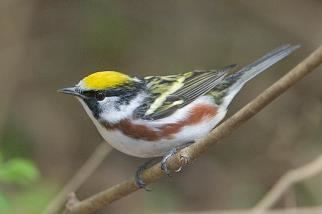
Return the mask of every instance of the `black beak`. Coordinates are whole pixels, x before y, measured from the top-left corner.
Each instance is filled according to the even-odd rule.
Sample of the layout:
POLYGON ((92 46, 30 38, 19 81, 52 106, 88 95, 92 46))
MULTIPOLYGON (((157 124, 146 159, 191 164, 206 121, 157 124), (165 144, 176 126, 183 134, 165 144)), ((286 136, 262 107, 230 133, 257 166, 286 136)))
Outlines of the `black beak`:
POLYGON ((76 89, 76 87, 67 87, 69 88, 65 88, 57 90, 57 92, 71 95, 76 96, 82 97, 81 96, 81 95, 76 89))

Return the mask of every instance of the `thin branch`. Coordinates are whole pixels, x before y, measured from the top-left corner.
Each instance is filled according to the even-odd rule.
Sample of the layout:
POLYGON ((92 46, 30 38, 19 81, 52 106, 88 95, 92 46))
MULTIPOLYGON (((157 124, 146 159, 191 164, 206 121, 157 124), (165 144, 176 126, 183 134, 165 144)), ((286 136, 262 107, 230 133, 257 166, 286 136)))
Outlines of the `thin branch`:
POLYGON ((288 172, 280 178, 280 179, 273 187, 265 196, 253 209, 255 211, 261 211, 266 210, 272 207, 289 188, 293 185, 299 182, 312 177, 322 172, 322 155, 320 155, 320 156, 311 162, 305 165, 295 169, 293 169, 288 172))
MULTIPOLYGON (((169 160, 169 169, 177 169, 181 164, 182 160, 180 157, 184 156, 189 158, 192 161, 208 150, 209 147, 230 134, 234 130, 257 113, 284 92, 306 75, 312 71, 322 63, 322 46, 321 46, 287 74, 262 93, 239 111, 216 128, 205 138, 180 151, 180 152, 169 160)), ((94 195, 76 204, 71 208, 70 212, 74 214, 85 213, 91 213, 113 202, 124 197, 137 190, 133 176, 132 178, 94 195)), ((159 163, 144 171, 142 177, 147 184, 157 181, 164 174, 160 169, 160 163, 159 163)))
POLYGON ((67 198, 67 195, 72 193, 79 189, 79 188, 93 173, 101 163, 112 150, 112 148, 108 143, 104 142, 102 142, 97 146, 95 150, 88 159, 70 180, 56 196, 49 204, 46 208, 43 213, 46 214, 56 214, 63 207, 65 202, 67 198))
POLYGON ((322 172, 322 155, 319 155, 316 159, 302 166, 295 169, 290 170, 281 177, 278 181, 271 189, 257 204, 254 208, 245 210, 218 210, 214 211, 186 212, 180 212, 166 213, 169 214, 188 214, 192 213, 203 214, 242 214, 246 213, 257 214, 286 214, 290 213, 295 214, 304 214, 308 213, 312 214, 317 213, 322 213, 322 207, 317 207, 295 208, 290 208, 275 210, 269 210, 282 196, 288 189, 297 183, 303 181, 319 174, 322 172))
POLYGON ((293 208, 289 208, 277 210, 269 210, 282 196, 291 187, 295 184, 310 178, 319 174, 322 172, 322 155, 319 155, 316 159, 300 167, 290 170, 281 177, 278 181, 264 197, 259 201, 255 207, 249 210, 224 210, 192 212, 180 212, 166 213, 169 214, 188 214, 192 213, 203 214, 241 214, 246 213, 259 214, 286 214, 290 213, 294 214, 311 213, 309 214, 318 213, 322 213, 322 207, 293 208))

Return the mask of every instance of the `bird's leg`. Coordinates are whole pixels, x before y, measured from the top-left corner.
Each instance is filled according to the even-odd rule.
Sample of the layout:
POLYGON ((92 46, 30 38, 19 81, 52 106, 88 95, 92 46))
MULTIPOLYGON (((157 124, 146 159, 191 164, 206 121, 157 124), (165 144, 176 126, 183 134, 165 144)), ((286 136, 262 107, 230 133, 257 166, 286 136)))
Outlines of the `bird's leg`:
MULTIPOLYGON (((151 189, 146 187, 146 184, 141 177, 142 174, 144 170, 145 170, 151 166, 159 162, 160 158, 153 158, 143 163, 145 164, 140 165, 136 171, 135 176, 135 180, 136 186, 140 188, 144 188, 147 191, 151 191, 151 189)), ((161 170, 165 172, 168 176, 171 176, 170 172, 167 165, 167 160, 177 153, 177 152, 186 147, 192 144, 194 142, 189 142, 173 148, 163 156, 161 163, 161 170)), ((180 160, 182 163, 182 165, 186 165, 189 161, 189 158, 185 156, 182 156, 181 155, 180 160)), ((174 171, 177 172, 181 171, 182 167, 181 165, 178 169, 174 171)))
POLYGON ((151 189, 146 187, 146 184, 141 177, 142 174, 144 170, 145 170, 156 163, 159 162, 160 158, 152 158, 144 163, 138 167, 135 173, 135 182, 137 187, 139 188, 143 188, 147 191, 151 191, 151 189))
POLYGON ((173 148, 163 156, 161 163, 161 170, 165 172, 168 176, 171 176, 169 169, 168 171, 167 161, 168 159, 177 153, 177 148, 175 147, 173 148))
MULTIPOLYGON (((186 147, 192 144, 194 142, 190 142, 183 144, 179 146, 173 148, 163 156, 161 163, 161 170, 165 172, 168 176, 171 176, 170 172, 167 165, 167 160, 177 153, 177 152, 186 147)), ((174 171, 177 172, 181 171, 182 167, 182 165, 186 165, 189 161, 189 158, 181 155, 180 160, 182 163, 183 164, 179 167, 180 168, 174 171)))

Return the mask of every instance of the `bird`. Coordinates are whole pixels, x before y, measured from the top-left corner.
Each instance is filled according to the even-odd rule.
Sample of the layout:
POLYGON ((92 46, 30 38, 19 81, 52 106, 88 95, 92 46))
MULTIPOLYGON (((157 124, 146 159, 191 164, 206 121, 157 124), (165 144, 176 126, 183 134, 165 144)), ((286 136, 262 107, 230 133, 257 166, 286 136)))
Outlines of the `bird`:
MULTIPOLYGON (((58 92, 75 96, 79 101, 103 138, 114 148, 128 155, 143 158, 163 157, 161 164, 161 168, 166 174, 170 174, 167 165, 167 160, 179 150, 204 137, 219 123, 223 120, 233 99, 247 82, 296 50, 300 46, 287 44, 273 50, 254 62, 238 70, 234 64, 219 69, 207 70, 194 70, 173 75, 136 77, 116 71, 98 71, 87 76, 74 86, 60 89, 58 92)), ((140 175, 147 165, 143 165, 137 170, 135 178, 138 187, 145 188, 145 184, 140 175)))

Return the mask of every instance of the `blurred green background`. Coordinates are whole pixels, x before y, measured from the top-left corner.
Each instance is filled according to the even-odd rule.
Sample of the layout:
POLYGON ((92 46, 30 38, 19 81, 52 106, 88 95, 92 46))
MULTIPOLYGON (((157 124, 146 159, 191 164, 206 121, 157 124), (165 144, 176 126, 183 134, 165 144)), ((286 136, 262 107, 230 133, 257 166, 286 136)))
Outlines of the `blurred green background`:
MULTIPOLYGON (((301 44, 302 48, 283 61, 248 84, 231 105, 229 115, 235 112, 288 71, 322 42, 322 0, 229 1, 225 0, 130 1, 104 0, 87 1, 43 0, 1 0, 0 5, 0 75, 0 158, 0 213, 40 213, 47 204, 91 154, 102 139, 76 99, 56 93, 56 89, 75 84, 84 76, 96 70, 117 70, 133 75, 173 74, 194 69, 216 68, 235 63, 245 65, 278 46, 286 43, 301 44)), ((212 148, 207 154, 172 178, 165 178, 152 186, 153 192, 140 191, 114 203, 98 213, 140 213, 248 208, 253 206, 287 170, 308 162, 321 153, 322 147, 321 68, 307 77, 220 143, 212 148)), ((146 160, 126 156, 114 150, 100 167, 80 189, 77 196, 83 199, 132 175, 137 166, 146 160)), ((277 207, 300 206, 322 205, 322 174, 295 186, 279 203, 277 207)))

